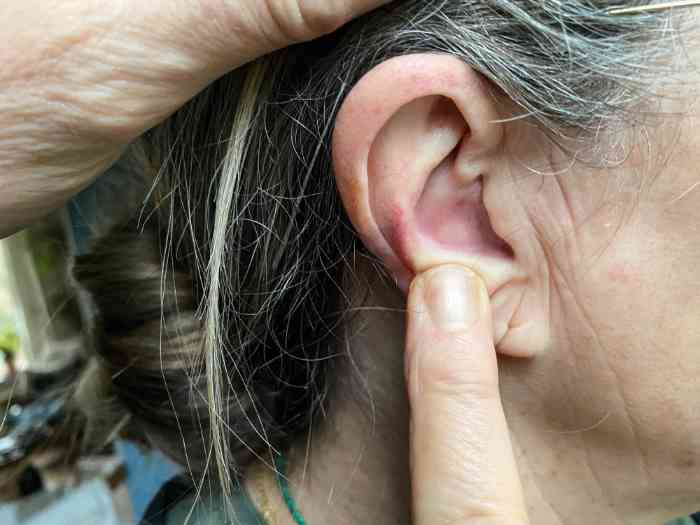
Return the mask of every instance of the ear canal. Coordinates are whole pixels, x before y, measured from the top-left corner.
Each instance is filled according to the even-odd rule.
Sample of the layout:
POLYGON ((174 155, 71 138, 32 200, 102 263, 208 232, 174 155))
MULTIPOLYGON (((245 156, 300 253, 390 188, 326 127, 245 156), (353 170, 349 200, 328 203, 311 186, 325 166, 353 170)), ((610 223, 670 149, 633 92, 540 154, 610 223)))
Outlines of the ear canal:
POLYGON ((465 184, 460 178, 455 161, 457 154, 457 150, 436 168, 429 178, 416 206, 415 220, 418 232, 432 242, 447 249, 484 256, 513 258, 513 252, 510 246, 496 234, 483 201, 483 176, 465 184))

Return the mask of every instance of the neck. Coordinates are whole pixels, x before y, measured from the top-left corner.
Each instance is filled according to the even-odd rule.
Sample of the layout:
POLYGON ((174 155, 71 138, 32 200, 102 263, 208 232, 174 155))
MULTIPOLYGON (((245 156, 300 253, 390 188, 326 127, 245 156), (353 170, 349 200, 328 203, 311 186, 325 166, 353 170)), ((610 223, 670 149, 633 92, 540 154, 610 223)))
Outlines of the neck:
MULTIPOLYGON (((346 525, 365 523, 410 524, 410 474, 408 468, 408 407, 403 376, 403 305, 393 295, 377 284, 370 287, 374 296, 363 300, 363 306, 348 327, 345 352, 334 372, 333 381, 333 397, 327 402, 328 416, 316 425, 287 452, 287 475, 291 492, 308 525, 327 523, 346 525)), ((295 525, 278 491, 274 476, 269 468, 257 464, 252 475, 256 481, 250 484, 252 497, 259 504, 262 498, 257 498, 261 482, 267 485, 266 491, 275 517, 269 525, 295 525)))
MULTIPOLYGON (((291 492, 308 525, 373 523, 410 524, 410 474, 408 462, 408 406, 405 393, 403 354, 404 323, 401 297, 377 284, 366 310, 351 325, 347 339, 348 351, 336 373, 334 388, 335 396, 329 403, 329 415, 287 453, 287 475, 291 492)), ((660 525, 673 518, 696 511, 697 491, 683 493, 682 487, 658 484, 630 435, 630 447, 621 446, 613 409, 603 413, 596 421, 582 422, 574 415, 576 411, 568 401, 573 394, 571 384, 562 373, 565 365, 554 358, 553 353, 535 361, 500 359, 501 389, 531 522, 541 525, 587 525, 594 522, 616 525, 660 525)), ((268 525, 294 525, 270 468, 258 465, 251 470, 249 488, 255 504, 271 509, 268 525)))

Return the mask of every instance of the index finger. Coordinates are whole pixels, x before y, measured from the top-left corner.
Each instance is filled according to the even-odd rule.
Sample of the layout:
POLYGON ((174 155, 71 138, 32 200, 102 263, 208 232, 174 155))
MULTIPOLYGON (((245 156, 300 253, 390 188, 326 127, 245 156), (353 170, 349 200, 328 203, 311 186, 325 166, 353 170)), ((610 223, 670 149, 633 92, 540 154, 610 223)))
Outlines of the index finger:
POLYGON ((414 524, 511 525, 528 523, 522 490, 498 387, 498 368, 492 337, 489 297, 484 284, 478 276, 463 266, 451 265, 430 270, 414 280, 409 293, 406 350, 406 365, 411 411, 411 459, 414 524))

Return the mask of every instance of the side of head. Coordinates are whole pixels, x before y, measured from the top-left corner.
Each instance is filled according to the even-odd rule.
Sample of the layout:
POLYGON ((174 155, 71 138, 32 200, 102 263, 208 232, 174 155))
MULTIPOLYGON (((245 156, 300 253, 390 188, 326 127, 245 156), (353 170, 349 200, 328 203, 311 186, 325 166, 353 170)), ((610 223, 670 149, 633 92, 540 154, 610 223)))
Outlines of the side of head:
MULTIPOLYGON (((551 356, 565 378, 575 377, 575 362, 588 356, 603 364, 607 355, 598 336, 604 318, 622 311, 608 294, 611 266, 594 264, 630 209, 611 197, 611 181, 634 177, 635 170, 610 172, 611 160, 643 163, 632 128, 643 125, 642 113, 654 101, 649 89, 669 67, 676 33, 666 14, 613 17, 593 1, 539 2, 537 9, 524 0, 432 2, 414 0, 387 7, 317 42, 294 47, 258 61, 218 81, 162 125, 145 135, 149 169, 158 173, 149 230, 165 272, 151 276, 177 300, 184 292, 187 305, 173 307, 164 318, 154 297, 143 298, 153 305, 151 321, 168 327, 170 315, 186 313, 197 326, 196 337, 177 366, 182 373, 172 384, 161 383, 160 397, 174 388, 195 401, 171 407, 192 433, 203 436, 201 451, 188 450, 205 458, 211 446, 222 478, 236 474, 270 445, 283 448, 322 414, 332 397, 336 359, 353 297, 362 296, 364 260, 404 290, 414 274, 446 261, 468 264, 484 277, 493 301, 495 338, 501 353, 517 357, 551 356), (602 296, 610 309, 595 306, 602 296)), ((115 352, 171 352, 169 331, 159 347, 140 348, 133 325, 105 335, 115 352)), ((617 364, 586 371, 587 395, 618 370, 617 364)), ((171 428, 153 431, 157 442, 180 443, 171 428)), ((606 391, 582 413, 588 416, 611 398, 606 391)), ((553 407, 564 390, 540 384, 543 398, 550 387, 553 407)), ((139 372, 136 366, 125 368, 117 382, 139 372)), ((129 229, 131 235, 141 235, 142 223, 129 229)), ((622 280, 628 266, 615 262, 622 280)), ((136 399, 122 398, 133 413, 136 399)))

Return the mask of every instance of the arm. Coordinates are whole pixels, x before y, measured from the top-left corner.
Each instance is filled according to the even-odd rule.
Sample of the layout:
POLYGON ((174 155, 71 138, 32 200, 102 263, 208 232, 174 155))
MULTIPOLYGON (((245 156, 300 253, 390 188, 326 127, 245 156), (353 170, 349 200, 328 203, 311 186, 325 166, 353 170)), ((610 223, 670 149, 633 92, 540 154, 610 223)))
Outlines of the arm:
POLYGON ((331 32, 351 18, 387 2, 383 0, 188 0, 164 1, 123 0, 106 2, 91 0, 9 0, 0 4, 0 19, 3 23, 0 47, 0 238, 10 234, 60 206, 112 164, 128 143, 175 111, 213 80, 255 58, 279 48, 331 32))

